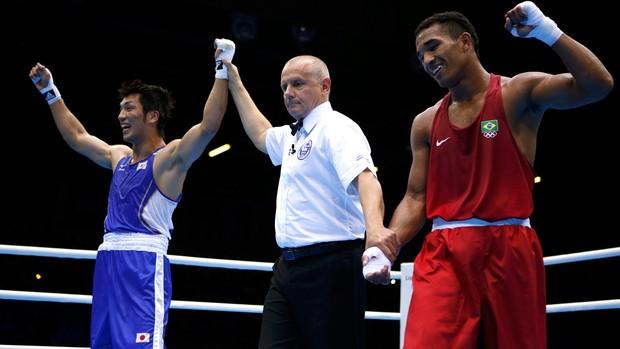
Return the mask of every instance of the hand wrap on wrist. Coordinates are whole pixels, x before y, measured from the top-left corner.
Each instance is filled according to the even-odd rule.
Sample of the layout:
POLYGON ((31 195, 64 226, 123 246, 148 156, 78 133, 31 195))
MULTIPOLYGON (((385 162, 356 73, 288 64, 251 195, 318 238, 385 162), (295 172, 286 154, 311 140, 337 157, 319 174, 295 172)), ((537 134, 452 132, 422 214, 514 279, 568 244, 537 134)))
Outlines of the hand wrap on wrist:
POLYGON ((231 62, 233 58, 235 51, 235 45, 233 41, 226 39, 216 39, 214 45, 216 49, 220 49, 221 53, 215 57, 215 67, 216 71, 215 76, 216 79, 228 79, 227 75, 228 71, 226 65, 222 61, 222 59, 226 59, 231 62))
MULTIPOLYGON (((54 84, 53 79, 50 72, 50 78, 47 86, 41 89, 40 92, 48 103, 50 105, 61 99, 61 95, 58 89, 54 84)), ((33 83, 35 84, 41 80, 41 76, 39 75, 32 78, 33 83)))
MULTIPOLYGON (((535 38, 546 43, 549 46, 553 45, 563 33, 554 21, 548 17, 544 16, 541 10, 531 1, 524 1, 518 5, 527 13, 527 19, 524 21, 517 24, 536 27, 525 36, 528 38, 535 38)), ((520 37, 517 30, 517 26, 513 26, 511 33, 513 36, 520 37)))
POLYGON ((390 267, 393 265, 389 260, 379 248, 374 246, 364 251, 363 255, 369 257, 368 262, 363 268, 363 274, 366 279, 366 274, 372 274, 370 273, 379 272, 386 265, 390 267))

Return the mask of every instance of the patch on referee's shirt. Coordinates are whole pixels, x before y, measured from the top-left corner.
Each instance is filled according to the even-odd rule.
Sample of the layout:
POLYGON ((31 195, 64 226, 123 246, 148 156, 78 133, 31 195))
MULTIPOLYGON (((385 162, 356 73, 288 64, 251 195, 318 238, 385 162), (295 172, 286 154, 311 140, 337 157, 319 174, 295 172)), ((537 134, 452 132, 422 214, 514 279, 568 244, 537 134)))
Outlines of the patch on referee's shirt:
POLYGON ((136 336, 136 343, 148 343, 150 340, 150 334, 148 333, 137 333, 136 336))
POLYGON ((307 158, 311 151, 312 147, 312 140, 307 140, 299 150, 297 153, 297 157, 299 160, 303 160, 306 158, 307 158))

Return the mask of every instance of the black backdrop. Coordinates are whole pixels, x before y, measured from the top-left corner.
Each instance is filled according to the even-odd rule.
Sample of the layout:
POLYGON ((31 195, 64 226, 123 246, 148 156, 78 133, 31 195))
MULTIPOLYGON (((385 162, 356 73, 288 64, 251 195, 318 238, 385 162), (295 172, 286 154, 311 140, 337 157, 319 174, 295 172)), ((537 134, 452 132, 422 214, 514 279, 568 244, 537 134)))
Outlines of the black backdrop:
MULTIPOLYGON (((413 53, 413 31, 420 20, 434 12, 455 9, 469 16, 479 32, 483 65, 491 72, 510 76, 526 70, 564 71, 562 64, 547 46, 535 40, 516 39, 503 29, 503 14, 517 2, 449 1, 422 4, 397 1, 342 3, 337 2, 227 1, 178 0, 173 2, 80 0, 66 1, 12 0, 4 6, 3 75, 5 157, 2 173, 5 196, 0 236, 0 244, 95 250, 100 242, 110 173, 70 150, 58 134, 46 104, 28 79, 29 68, 39 61, 49 67, 65 101, 90 132, 110 143, 121 143, 116 89, 121 81, 136 77, 169 87, 177 96, 177 109, 166 136, 176 138, 199 120, 213 79, 213 39, 225 36, 238 42, 235 60, 247 87, 264 114, 276 125, 292 122, 281 102, 279 71, 288 58, 301 53, 315 54, 327 61, 333 80, 331 100, 335 108, 356 120, 368 136, 385 194, 387 220, 403 195, 410 163, 409 132, 413 117, 445 93, 417 67, 413 53), (233 28, 244 20, 254 21, 254 38, 245 41, 235 36, 233 28), (306 42, 295 39, 300 27, 307 27, 312 39, 306 42)), ((611 112, 617 91, 603 101, 571 111, 549 111, 542 123, 535 169, 543 178, 534 191, 536 209, 531 222, 539 233, 545 257, 620 246, 620 239, 614 224, 618 187, 613 163, 618 157, 616 112, 611 112)), ((223 125, 207 150, 228 142, 233 149, 217 158, 201 157, 189 172, 182 200, 174 216, 175 230, 169 251, 173 255, 272 262, 278 252, 272 233, 278 170, 247 139, 231 99, 223 125)), ((89 305, 0 300, 0 344, 88 346, 89 305)), ((167 334, 168 348, 255 348, 261 315, 172 309, 167 334)), ((270 273, 173 266, 173 299, 189 301, 262 304, 270 273)), ((3 271, 0 289, 83 294, 90 294, 93 261, 0 255, 3 271), (43 280, 34 280, 34 273, 42 273, 43 280)), ((617 258, 548 266, 548 304, 620 298, 617 258)), ((592 49, 618 78, 615 39, 618 31, 613 14, 600 2, 583 4, 578 8, 564 6, 564 1, 537 1, 538 6, 567 33, 592 49)), ((548 314, 549 348, 597 348, 614 339, 619 314, 617 309, 548 314)), ((369 348, 398 348, 399 323, 391 320, 367 320, 369 348)), ((398 312, 400 283, 388 286, 369 286, 368 310, 398 312)), ((394 268, 414 259, 425 231, 404 248, 394 268)))

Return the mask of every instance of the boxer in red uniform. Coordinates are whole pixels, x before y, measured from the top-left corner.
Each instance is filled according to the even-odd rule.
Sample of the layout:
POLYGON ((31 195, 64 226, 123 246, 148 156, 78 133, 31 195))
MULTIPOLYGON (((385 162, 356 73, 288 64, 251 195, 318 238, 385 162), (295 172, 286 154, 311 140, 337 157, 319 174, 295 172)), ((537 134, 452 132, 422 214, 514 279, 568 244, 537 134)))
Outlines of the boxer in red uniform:
MULTIPOLYGON (((561 59, 567 71, 559 74, 528 72, 509 77, 488 73, 481 64, 478 55, 479 43, 477 33, 468 19, 458 12, 436 13, 421 22, 414 33, 417 55, 425 71, 448 92, 441 100, 416 116, 412 125, 410 140, 413 158, 405 196, 395 210, 389 226, 404 245, 416 235, 428 219, 432 220, 432 231, 426 236, 421 250, 414 260, 413 291, 406 325, 404 349, 475 349, 488 348, 546 349, 546 313, 545 272, 541 247, 536 233, 528 221, 533 211, 534 162, 538 127, 546 110, 575 108, 601 100, 609 94, 613 86, 613 78, 600 60, 588 49, 567 35, 532 2, 526 0, 505 14, 505 28, 517 37, 535 38, 547 44, 561 59)), ((386 283, 390 270, 382 269, 366 277, 376 283, 386 283)))

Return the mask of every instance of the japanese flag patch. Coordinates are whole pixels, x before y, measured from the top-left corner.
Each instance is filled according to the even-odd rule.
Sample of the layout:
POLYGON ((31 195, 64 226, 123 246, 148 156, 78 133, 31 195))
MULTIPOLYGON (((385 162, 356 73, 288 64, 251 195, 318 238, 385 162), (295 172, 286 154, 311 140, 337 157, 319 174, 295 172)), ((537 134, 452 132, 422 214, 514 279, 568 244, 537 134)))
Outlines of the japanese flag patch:
POLYGON ((137 333, 136 336, 136 343, 148 343, 150 340, 150 334, 148 333, 137 333))

